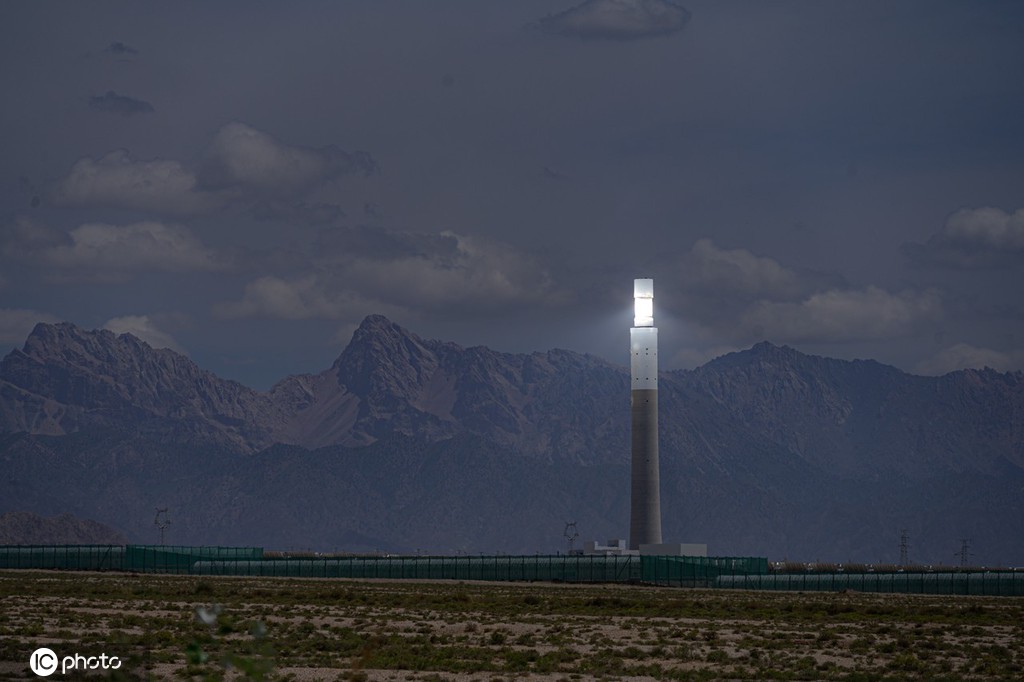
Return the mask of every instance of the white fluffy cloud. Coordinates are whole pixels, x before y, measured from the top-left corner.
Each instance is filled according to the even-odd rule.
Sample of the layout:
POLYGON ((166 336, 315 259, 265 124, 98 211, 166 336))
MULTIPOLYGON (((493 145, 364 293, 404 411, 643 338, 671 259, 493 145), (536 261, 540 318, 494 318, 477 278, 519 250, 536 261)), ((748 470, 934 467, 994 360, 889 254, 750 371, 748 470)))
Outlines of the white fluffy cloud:
POLYGON ((1019 251, 1024 250, 1024 208, 1011 214, 997 208, 986 207, 977 209, 961 209, 949 217, 941 233, 942 239, 948 243, 994 249, 1019 251))
POLYGON ((370 312, 391 313, 404 310, 441 312, 454 310, 484 312, 519 305, 558 305, 569 300, 568 294, 558 288, 544 268, 532 258, 506 245, 447 232, 440 235, 411 234, 372 230, 373 234, 354 233, 349 240, 334 245, 336 251, 321 253, 314 261, 315 272, 293 277, 265 276, 249 282, 240 301, 221 303, 216 309, 219 314, 229 317, 263 316, 290 319, 320 318, 341 319, 370 312), (344 247, 357 242, 363 248, 353 251, 344 247))
POLYGON ((727 343, 733 344, 764 338, 749 328, 743 329, 739 321, 750 315, 753 308, 773 303, 798 303, 815 294, 847 288, 841 277, 787 267, 772 258, 757 255, 746 249, 723 249, 709 239, 699 239, 672 269, 677 273, 672 285, 678 287, 672 309, 702 329, 704 340, 712 345, 727 343))
POLYGON ((86 157, 76 162, 68 175, 56 186, 53 199, 59 204, 81 206, 106 205, 171 213, 188 213, 210 209, 219 204, 219 200, 213 195, 199 189, 196 175, 178 161, 158 159, 150 160, 136 160, 126 150, 116 150, 98 159, 86 157))
POLYGON ((154 270, 175 272, 216 270, 223 267, 217 256, 185 227, 149 221, 122 226, 95 223, 82 225, 72 230, 64 243, 47 247, 37 254, 50 265, 66 268, 85 268, 101 274, 105 271, 123 272, 134 270, 154 270))
POLYGON ((717 295, 732 294, 747 299, 751 296, 776 300, 785 300, 797 298, 807 291, 811 284, 799 273, 783 266, 773 259, 756 255, 745 249, 730 250, 719 248, 709 239, 699 239, 682 261, 680 276, 685 289, 703 294, 712 293, 717 295))
POLYGON ((560 13, 548 16, 540 20, 539 25, 549 32, 589 39, 632 40, 671 34, 680 30, 686 25, 691 16, 690 12, 681 6, 666 0, 584 0, 586 1, 560 13))
MULTIPOLYGON (((905 290, 895 294, 874 286, 853 289, 841 277, 818 272, 790 268, 771 258, 757 255, 745 249, 722 249, 708 239, 700 239, 678 264, 682 305, 677 309, 713 352, 730 349, 731 345, 763 340, 775 342, 844 342, 898 338, 916 333, 924 323, 942 318, 943 308, 938 291, 905 290)), ((677 358, 679 364, 691 365, 710 357, 699 349, 677 358)))
POLYGON ((215 136, 207 152, 207 158, 202 175, 204 182, 217 187, 243 186, 277 194, 286 194, 310 187, 326 179, 353 172, 370 173, 376 168, 372 158, 365 154, 345 152, 332 146, 310 148, 285 144, 266 133, 239 122, 232 122, 221 128, 215 136))
POLYGON ((799 302, 760 301, 745 312, 739 323, 739 331, 745 338, 760 338, 783 342, 840 342, 896 338, 910 335, 919 330, 922 323, 940 319, 942 315, 942 303, 937 291, 918 292, 907 290, 893 294, 873 286, 860 290, 832 290, 815 294, 799 302))
POLYGON ((905 255, 913 261, 927 264, 965 268, 986 267, 1003 263, 1010 259, 1018 259, 1024 255, 1024 208, 1011 213, 998 208, 984 207, 973 209, 967 208, 959 210, 950 215, 942 229, 923 244, 915 243, 904 244, 902 248, 905 255))
POLYGON ((55 323, 60 321, 56 316, 34 310, 24 309, 0 308, 0 343, 11 345, 22 344, 37 323, 55 323))
POLYGON ((261 317, 296 320, 301 319, 342 319, 365 313, 368 308, 368 302, 353 291, 334 290, 322 275, 308 275, 296 278, 285 278, 274 276, 261 277, 247 284, 241 300, 221 303, 215 307, 215 312, 222 317, 232 318, 261 317))
POLYGON ((90 108, 101 112, 118 114, 125 117, 149 113, 153 113, 155 109, 150 103, 143 100, 120 94, 113 91, 108 91, 103 95, 90 97, 88 101, 90 108))
POLYGON ((145 342, 155 349, 167 348, 182 354, 187 354, 183 347, 168 333, 158 328, 147 315, 139 316, 124 316, 110 319, 102 327, 118 335, 128 333, 145 342))
POLYGON ((69 173, 54 187, 54 203, 71 206, 110 206, 177 214, 197 213, 214 209, 236 200, 247 202, 265 199, 268 193, 278 197, 294 197, 326 180, 350 173, 370 174, 377 166, 370 155, 362 152, 346 152, 330 145, 318 148, 287 145, 266 133, 239 122, 232 122, 222 127, 214 136, 204 155, 200 170, 196 170, 179 161, 166 159, 139 160, 125 150, 115 150, 98 159, 87 157, 76 162, 69 173))
POLYGON ((1000 371, 1011 371, 1024 369, 1024 351, 1018 350, 1003 352, 975 346, 965 343, 958 343, 940 351, 934 356, 923 361, 917 365, 916 370, 919 374, 932 375, 939 375, 958 370, 970 368, 980 369, 987 367, 1000 371))
POLYGON ((454 252, 439 254, 420 254, 387 260, 357 259, 348 266, 354 283, 388 301, 427 307, 466 306, 485 309, 494 306, 530 303, 544 304, 558 301, 565 295, 558 291, 546 270, 534 259, 508 245, 444 231, 441 235, 453 241, 454 252))

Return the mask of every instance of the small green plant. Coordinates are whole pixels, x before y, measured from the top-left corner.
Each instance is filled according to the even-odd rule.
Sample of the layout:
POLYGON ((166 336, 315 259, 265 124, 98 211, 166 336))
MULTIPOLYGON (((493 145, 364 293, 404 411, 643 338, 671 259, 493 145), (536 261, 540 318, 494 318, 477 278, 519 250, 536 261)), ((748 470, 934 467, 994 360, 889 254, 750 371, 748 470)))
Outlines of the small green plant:
POLYGON ((266 638, 268 628, 260 621, 253 622, 248 628, 249 638, 241 641, 233 639, 229 642, 222 637, 237 632, 234 620, 219 603, 207 607, 196 607, 195 612, 196 619, 205 629, 185 649, 186 659, 190 666, 198 667, 208 664, 212 658, 210 651, 223 649, 216 658, 221 668, 226 671, 235 670, 242 674, 245 680, 266 680, 273 668, 273 649, 266 638))

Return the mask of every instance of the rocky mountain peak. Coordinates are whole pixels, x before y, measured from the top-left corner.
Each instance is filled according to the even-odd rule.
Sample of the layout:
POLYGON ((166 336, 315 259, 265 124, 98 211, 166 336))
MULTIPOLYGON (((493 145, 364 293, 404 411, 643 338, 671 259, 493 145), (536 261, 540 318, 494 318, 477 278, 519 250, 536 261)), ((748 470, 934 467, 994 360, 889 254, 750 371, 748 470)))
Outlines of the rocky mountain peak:
POLYGON ((353 341, 363 337, 386 336, 412 336, 413 334, 393 321, 382 315, 378 314, 370 314, 364 318, 354 333, 353 341))
POLYGON ((368 315, 360 324, 355 331, 349 343, 334 363, 334 368, 343 370, 357 361, 357 359, 375 355, 390 353, 403 348, 420 347, 424 344, 420 338, 382 315, 368 315))
POLYGON ((459 348, 453 344, 425 340, 381 315, 367 316, 353 334, 353 338, 334 364, 338 381, 350 391, 371 401, 388 396, 411 400, 435 372, 440 362, 439 353, 446 347, 459 348))
POLYGON ((755 343, 749 350, 749 352, 757 354, 765 354, 770 353, 774 350, 778 350, 784 348, 789 348, 786 346, 779 347, 766 340, 755 343))
MULTIPOLYGON (((39 365, 46 367, 63 367, 64 371, 113 378, 115 384, 152 383, 171 383, 184 380, 190 381, 211 374, 201 369, 187 357, 169 349, 155 349, 130 333, 116 334, 108 330, 85 330, 73 324, 65 322, 56 324, 39 323, 26 341, 22 353, 39 365)), ((11 362, 11 355, 4 362, 11 362)))
POLYGON ((185 356, 168 349, 155 349, 129 333, 117 335, 107 330, 87 331, 70 323, 38 324, 26 341, 22 351, 13 351, 0 362, 0 429, 57 435, 75 432, 89 426, 131 423, 141 419, 168 418, 178 422, 178 428, 206 430, 213 429, 218 435, 246 448, 250 441, 262 442, 270 408, 267 398, 253 390, 202 369, 185 356))
POLYGON ((108 348, 116 342, 116 337, 112 332, 105 330, 88 332, 69 322, 63 322, 55 324, 41 323, 37 324, 26 340, 22 350, 24 354, 41 362, 52 360, 64 361, 74 358, 83 359, 105 353, 101 349, 108 348))
POLYGON ((734 354, 744 356, 764 362, 793 362, 808 358, 813 358, 816 356, 809 356, 789 346, 784 345, 780 346, 767 341, 762 341, 753 345, 750 349, 734 354))

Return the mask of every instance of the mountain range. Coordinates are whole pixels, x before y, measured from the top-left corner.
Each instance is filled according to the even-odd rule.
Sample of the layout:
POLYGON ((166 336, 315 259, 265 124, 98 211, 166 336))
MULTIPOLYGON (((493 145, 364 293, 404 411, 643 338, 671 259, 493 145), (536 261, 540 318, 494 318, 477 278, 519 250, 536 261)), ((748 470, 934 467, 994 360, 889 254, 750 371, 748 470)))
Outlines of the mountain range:
POLYGON ((0 545, 11 544, 127 544, 127 538, 122 534, 104 525, 88 519, 79 519, 67 514, 62 514, 49 518, 28 512, 9 512, 0 515, 0 545))
MULTIPOLYGON (((629 369, 565 349, 519 355, 422 338, 381 316, 368 316, 332 366, 317 374, 286 377, 264 393, 212 374, 171 349, 155 349, 129 334, 83 330, 69 323, 37 325, 24 344, 0 361, 0 512, 67 513, 105 523, 137 542, 155 542, 154 508, 170 508, 169 544, 249 544, 281 549, 461 553, 525 553, 566 551, 565 524, 573 520, 584 539, 626 537, 629 500, 629 369)), ((666 542, 706 542, 715 555, 757 555, 777 559, 897 563, 901 532, 909 536, 911 561, 956 564, 962 539, 969 539, 970 564, 1024 564, 1024 374, 967 369, 938 377, 915 376, 873 361, 826 359, 764 342, 693 369, 662 372, 659 381, 663 527, 666 542)))

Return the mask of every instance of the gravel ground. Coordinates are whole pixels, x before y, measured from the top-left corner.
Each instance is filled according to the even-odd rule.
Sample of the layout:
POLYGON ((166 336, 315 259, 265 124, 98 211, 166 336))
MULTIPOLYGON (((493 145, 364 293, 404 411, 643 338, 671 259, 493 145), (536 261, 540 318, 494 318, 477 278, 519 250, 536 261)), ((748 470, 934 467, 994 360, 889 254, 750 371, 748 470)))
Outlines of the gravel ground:
MULTIPOLYGON (((121 656, 120 679, 244 679, 239 669, 248 669, 252 679, 393 681, 398 680, 530 681, 708 679, 987 680, 1024 679, 1024 599, 863 594, 738 592, 626 586, 574 586, 539 584, 241 578, 1 571, 0 576, 0 678, 37 679, 26 665, 32 651, 45 645, 60 656, 71 654, 121 656)), ((79 679, 82 673, 58 674, 49 679, 79 679)))

